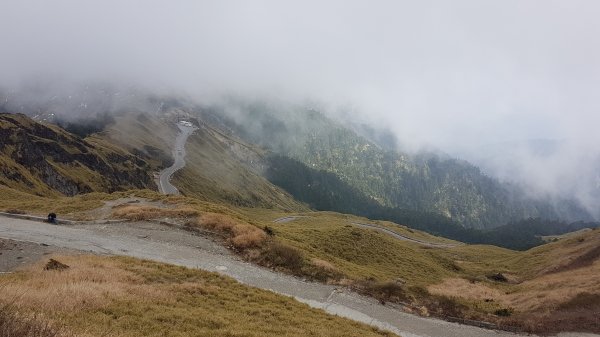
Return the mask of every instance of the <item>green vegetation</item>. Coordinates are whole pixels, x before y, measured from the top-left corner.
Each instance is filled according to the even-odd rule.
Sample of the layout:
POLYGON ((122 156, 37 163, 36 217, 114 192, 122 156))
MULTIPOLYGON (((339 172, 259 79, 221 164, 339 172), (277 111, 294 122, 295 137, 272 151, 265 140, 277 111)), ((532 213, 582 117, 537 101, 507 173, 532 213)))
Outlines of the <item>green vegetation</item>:
POLYGON ((383 206, 375 200, 367 197, 362 192, 343 181, 336 175, 330 172, 310 168, 298 161, 281 155, 271 155, 268 160, 269 165, 266 174, 269 180, 287 191, 297 199, 307 203, 314 209, 353 214, 373 219, 387 220, 437 235, 468 243, 481 244, 489 244, 512 249, 525 250, 544 243, 540 236, 555 235, 578 230, 582 228, 592 228, 597 227, 599 223, 592 223, 580 222, 569 224, 559 221, 554 221, 532 218, 485 230, 481 230, 466 228, 451 219, 435 213, 408 210, 383 206))
MULTIPOLYGON (((515 186, 504 185, 482 173, 478 168, 466 162, 430 153, 415 155, 399 152, 395 149, 383 148, 343 126, 338 124, 312 109, 294 106, 232 100, 229 104, 235 108, 225 109, 213 108, 210 118, 219 120, 235 133, 249 142, 261 145, 276 153, 296 159, 312 169, 322 170, 336 175, 340 180, 382 206, 425 213, 432 212, 465 226, 479 228, 491 228, 529 217, 590 219, 589 213, 571 201, 562 200, 555 205, 548 202, 529 199, 515 186), (242 111, 230 119, 220 117, 229 111, 242 111)), ((208 119, 209 112, 205 111, 203 117, 208 119)))
MULTIPOLYGON (((432 156, 408 156, 384 149, 329 121, 315 111, 285 113, 267 122, 269 107, 248 107, 252 120, 242 129, 234 128, 240 121, 226 121, 231 129, 202 124, 187 144, 187 167, 175 175, 175 184, 188 196, 163 196, 154 191, 133 189, 152 186, 149 174, 170 164, 170 147, 178 131, 170 121, 134 114, 119 116, 103 131, 82 139, 54 126, 37 123, 21 115, 0 115, 0 134, 8 140, 0 152, 0 208, 11 212, 58 213, 60 217, 88 219, 98 210, 134 221, 177 217, 190 231, 209 230, 245 259, 284 272, 347 287, 387 302, 401 302, 422 315, 449 315, 482 320, 539 331, 540 327, 528 326, 523 322, 542 322, 558 311, 574 315, 585 303, 578 294, 600 294, 598 231, 591 231, 522 252, 484 245, 464 245, 420 230, 472 243, 491 243, 524 250, 541 242, 538 237, 595 224, 577 223, 571 225, 533 218, 488 230, 467 229, 461 225, 499 225, 499 219, 518 219, 527 214, 554 214, 546 205, 516 198, 511 192, 466 163, 432 156), (399 239, 383 232, 359 227, 352 223, 372 223, 420 241, 447 244, 433 247, 399 239), (112 209, 113 201, 132 196, 158 202, 147 205, 127 205, 112 209), (268 141, 271 150, 292 156, 272 155, 240 139, 260 143, 268 141), (356 215, 310 211, 301 201, 318 210, 332 210, 356 215), (288 216, 302 216, 279 224, 273 220, 288 216), (70 199, 63 194, 78 194, 70 199)), ((66 322, 78 334, 89 321, 94 335, 116 330, 122 335, 165 334, 164 326, 174 333, 228 335, 240 333, 230 322, 234 320, 265 335, 282 333, 283 326, 262 330, 256 322, 290 320, 292 335, 307 332, 293 327, 316 322, 285 316, 298 316, 298 303, 274 307, 275 300, 248 293, 207 276, 189 276, 196 272, 145 262, 114 259, 88 262, 116 275, 116 281, 99 277, 100 285, 93 279, 68 279, 64 282, 85 282, 93 291, 65 302, 63 310, 54 311, 36 299, 23 303, 24 310, 39 310, 57 322, 66 322), (204 318, 208 311, 198 299, 212 305, 221 305, 213 319, 204 318), (253 311, 236 311, 240 302, 253 311), (243 298, 229 297, 229 291, 243 298)), ((316 327, 313 333, 317 335, 338 326, 316 327)), ((42 280, 33 274, 17 274, 25 280, 42 280)), ((51 286, 37 284, 26 291, 51 286)), ((571 316, 563 327, 578 320, 571 316)), ((63 282, 58 273, 52 281, 63 282)))
POLYGON ((295 214, 296 218, 287 222, 271 222, 275 219, 293 215, 270 210, 244 209, 243 214, 269 226, 277 243, 294 248, 278 254, 296 257, 275 267, 277 269, 331 283, 345 285, 386 302, 398 301, 409 304, 413 311, 432 315, 460 317, 485 321, 531 331, 564 331, 565 327, 575 331, 597 331, 598 326, 593 323, 593 316, 586 308, 571 309, 568 320, 544 325, 539 325, 560 310, 559 306, 580 293, 600 294, 600 281, 591 275, 600 272, 597 261, 600 251, 597 246, 600 241, 600 231, 595 230, 522 252, 485 245, 457 245, 453 247, 435 248, 397 239, 377 231, 353 226, 351 222, 372 223, 394 230, 403 235, 425 241, 451 244, 452 241, 433 237, 425 233, 391 223, 370 220, 353 216, 327 212, 310 212, 295 214), (576 311, 585 316, 581 321, 587 328, 575 329, 576 311), (325 275, 320 266, 327 266, 325 275))

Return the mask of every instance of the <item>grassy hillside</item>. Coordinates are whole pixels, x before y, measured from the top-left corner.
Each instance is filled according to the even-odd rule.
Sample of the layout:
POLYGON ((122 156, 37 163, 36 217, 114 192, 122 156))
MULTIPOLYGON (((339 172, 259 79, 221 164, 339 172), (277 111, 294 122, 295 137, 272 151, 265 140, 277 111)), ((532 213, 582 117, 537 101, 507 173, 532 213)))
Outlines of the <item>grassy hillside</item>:
MULTIPOLYGON (((305 210, 304 206, 282 189, 272 184, 258 173, 262 170, 264 151, 202 123, 198 125, 199 129, 189 137, 186 146, 186 167, 175 174, 173 181, 183 194, 207 201, 227 203, 236 206, 249 206, 295 210, 305 210)), ((176 116, 189 117, 185 111, 173 110, 164 114, 161 118, 140 114, 126 114, 115 118, 116 122, 97 136, 127 148, 130 152, 135 153, 151 164, 151 169, 156 172, 172 164, 172 149, 178 130, 175 124, 176 116)))
POLYGON ((129 258, 113 258, 93 256, 63 256, 55 258, 71 267, 66 270, 44 270, 42 262, 13 274, 0 276, 0 285, 3 295, 0 299, 3 311, 9 309, 24 315, 34 312, 37 320, 45 320, 65 333, 83 336, 250 336, 393 336, 393 334, 313 309, 290 298, 243 285, 229 278, 207 272, 129 258))
POLYGON ((96 135, 110 143, 117 144, 125 148, 129 151, 143 158, 151 164, 151 170, 158 170, 170 166, 173 160, 171 152, 173 143, 178 132, 177 126, 173 123, 168 123, 163 119, 153 116, 149 116, 143 113, 126 113, 114 117, 115 122, 111 124, 104 130, 96 135))
POLYGON ((334 212, 313 212, 291 213, 270 209, 248 208, 234 208, 227 204, 206 202, 183 196, 163 196, 151 191, 135 191, 110 194, 94 194, 60 199, 31 198, 20 192, 3 191, 12 201, 0 200, 0 207, 17 207, 29 211, 52 204, 63 211, 75 212, 74 217, 100 205, 105 201, 133 195, 163 202, 161 207, 132 205, 116 208, 114 214, 120 217, 141 220, 147 219, 178 218, 192 230, 197 227, 220 233, 216 238, 223 240, 245 259, 285 272, 295 274, 322 282, 337 284, 377 298, 384 302, 402 302, 408 310, 424 315, 461 317, 491 322, 537 332, 574 331, 599 331, 600 327, 594 319, 600 314, 599 302, 587 303, 600 295, 600 280, 596 277, 600 272, 600 230, 592 230, 522 252, 483 245, 465 245, 392 223, 372 220, 334 212), (396 238, 386 233, 354 226, 354 222, 375 224, 407 237, 439 245, 428 246, 396 238), (300 216, 281 222, 274 222, 280 217, 300 216), (79 209, 73 209, 73 205, 79 205, 79 209))
POLYGON ((280 155, 269 155, 268 160, 268 167, 265 175, 274 184, 288 191, 298 200, 307 203, 315 210, 326 210, 357 215, 375 219, 387 220, 437 235, 468 243, 481 244, 489 244, 512 249, 525 250, 540 245, 544 242, 540 237, 574 231, 584 228, 591 228, 598 227, 599 223, 577 222, 569 224, 556 220, 546 220, 538 218, 531 218, 497 227, 483 230, 467 228, 447 217, 433 212, 395 208, 384 206, 341 179, 335 174, 324 170, 312 169, 299 161, 280 155))
POLYGON ((298 202, 286 191, 272 184, 259 173, 263 170, 265 152, 261 149, 224 134, 202 123, 199 129, 189 138, 186 147, 186 167, 175 174, 174 182, 184 194, 204 200, 216 202, 223 202, 237 206, 248 206, 289 210, 306 210, 307 208, 298 202))
POLYGON ((54 125, 38 123, 22 114, 0 114, 0 137, 2 141, 0 149, 0 184, 12 188, 33 194, 54 196, 67 195, 97 191, 106 192, 136 188, 152 187, 152 181, 148 172, 149 164, 116 145, 104 141, 97 137, 80 138, 54 125))
POLYGON ((454 242, 391 223, 372 221, 342 214, 323 212, 301 213, 300 218, 280 223, 271 221, 291 214, 246 209, 244 215, 259 219, 273 229, 277 239, 301 252, 306 264, 304 271, 306 275, 315 275, 314 269, 325 264, 329 272, 328 282, 350 285, 358 290, 387 301, 399 300, 410 305, 411 310, 435 315, 461 317, 492 322, 501 325, 507 325, 530 331, 543 332, 570 331, 589 331, 600 332, 600 326, 595 318, 600 314, 600 302, 593 304, 595 299, 600 298, 600 281, 596 276, 600 271, 600 230, 590 231, 522 252, 483 245, 457 245, 453 247, 430 247, 400 240, 384 233, 352 226, 352 222, 373 223, 383 226, 405 236, 429 242, 450 244, 454 242))

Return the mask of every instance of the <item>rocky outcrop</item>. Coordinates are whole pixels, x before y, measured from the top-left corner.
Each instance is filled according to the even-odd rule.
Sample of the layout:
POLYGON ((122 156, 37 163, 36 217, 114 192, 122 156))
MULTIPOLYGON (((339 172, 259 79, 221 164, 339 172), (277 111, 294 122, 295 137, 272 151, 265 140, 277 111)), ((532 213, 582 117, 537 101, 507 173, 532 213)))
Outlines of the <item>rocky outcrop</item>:
POLYGON ((64 130, 57 126, 39 123, 22 114, 0 114, 0 183, 22 190, 39 194, 55 191, 65 195, 71 195, 96 191, 109 192, 134 188, 154 188, 148 163, 142 159, 112 144, 105 143, 100 139, 93 136, 83 139, 64 130))

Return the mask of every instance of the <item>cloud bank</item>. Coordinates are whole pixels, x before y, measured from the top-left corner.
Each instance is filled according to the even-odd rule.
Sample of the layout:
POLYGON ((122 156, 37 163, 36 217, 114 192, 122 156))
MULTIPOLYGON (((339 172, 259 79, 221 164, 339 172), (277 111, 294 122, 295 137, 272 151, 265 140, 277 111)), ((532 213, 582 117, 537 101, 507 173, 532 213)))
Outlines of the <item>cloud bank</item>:
POLYGON ((502 1, 460 0, 456 1, 244 1, 158 1, 4 0, 0 5, 0 85, 14 86, 43 77, 65 81, 106 80, 186 93, 202 101, 230 92, 255 97, 273 97, 293 100, 312 99, 347 108, 359 119, 372 124, 391 128, 406 147, 433 146, 457 156, 468 156, 495 174, 534 182, 535 188, 562 191, 561 182, 569 182, 583 170, 591 178, 597 173, 597 167, 593 167, 600 135, 596 130, 600 122, 600 28, 599 1, 508 0, 502 1), (541 159, 520 150, 510 159, 511 163, 486 161, 485 149, 496 144, 516 144, 532 139, 566 140, 569 145, 550 158, 541 159))

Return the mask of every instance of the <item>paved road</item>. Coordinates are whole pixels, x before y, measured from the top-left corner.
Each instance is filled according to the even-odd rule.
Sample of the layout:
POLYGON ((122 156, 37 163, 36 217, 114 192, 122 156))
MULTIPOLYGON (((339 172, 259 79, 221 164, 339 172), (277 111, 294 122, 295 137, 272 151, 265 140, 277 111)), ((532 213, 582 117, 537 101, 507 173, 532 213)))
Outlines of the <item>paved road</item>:
MULTIPOLYGON (((506 332, 489 330, 411 315, 387 306, 382 306, 375 300, 327 285, 306 282, 298 278, 280 274, 245 262, 210 240, 199 236, 193 235, 186 231, 150 223, 127 223, 69 226, 59 226, 25 220, 0 217, 0 237, 15 240, 47 244, 58 247, 103 254, 124 255, 218 272, 236 279, 242 283, 294 297, 298 300, 325 311, 392 331, 405 337, 511 337, 519 336, 506 332)), ((563 334, 562 336, 583 336, 563 334)))
POLYGON ((396 232, 381 226, 374 224, 364 223, 352 222, 350 223, 354 225, 362 228, 373 229, 401 240, 412 242, 422 245, 432 247, 446 248, 453 247, 457 246, 457 244, 443 243, 436 243, 428 242, 405 236, 396 232))
POLYGON ((173 174, 185 166, 185 144, 188 138, 197 128, 193 126, 188 126, 177 124, 180 132, 176 138, 175 146, 173 150, 173 155, 174 161, 173 165, 160 172, 159 177, 159 191, 164 194, 180 194, 177 188, 171 184, 170 180, 173 174))

